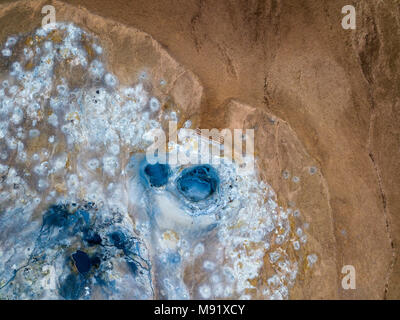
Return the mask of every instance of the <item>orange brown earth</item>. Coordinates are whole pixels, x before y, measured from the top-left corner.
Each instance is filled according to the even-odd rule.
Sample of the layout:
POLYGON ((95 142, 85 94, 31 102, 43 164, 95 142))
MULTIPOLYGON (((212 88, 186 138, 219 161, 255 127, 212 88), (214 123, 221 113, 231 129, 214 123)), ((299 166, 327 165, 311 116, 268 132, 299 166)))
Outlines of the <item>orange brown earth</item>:
MULTIPOLYGON (((279 206, 300 211, 301 216, 290 221, 292 228, 306 224, 307 243, 298 253, 290 245, 286 248, 289 259, 297 260, 314 253, 319 258, 311 269, 306 262, 299 266, 298 275, 289 295, 290 299, 400 299, 400 262, 398 258, 400 239, 400 204, 398 193, 400 186, 399 158, 400 154, 400 58, 400 1, 363 1, 356 2, 357 30, 343 30, 341 8, 348 3, 344 1, 273 0, 259 1, 217 1, 199 0, 171 1, 73 0, 69 1, 0 1, 0 39, 3 43, 8 35, 31 31, 39 26, 42 18, 40 11, 44 4, 55 5, 58 21, 71 21, 98 36, 106 50, 109 67, 123 84, 137 79, 137 65, 146 65, 153 78, 167 77, 168 87, 159 88, 154 82, 148 84, 157 95, 163 97, 164 106, 178 108, 182 123, 189 118, 199 128, 254 128, 256 160, 261 179, 267 182, 276 193, 279 206), (353 265, 357 274, 355 290, 343 290, 341 269, 345 265, 353 265)), ((258 276, 250 280, 256 288, 263 286, 275 268, 265 256, 258 276)), ((193 266, 185 270, 185 283, 190 286, 204 277, 202 271, 193 266)), ((255 290, 251 298, 264 298, 255 290)))

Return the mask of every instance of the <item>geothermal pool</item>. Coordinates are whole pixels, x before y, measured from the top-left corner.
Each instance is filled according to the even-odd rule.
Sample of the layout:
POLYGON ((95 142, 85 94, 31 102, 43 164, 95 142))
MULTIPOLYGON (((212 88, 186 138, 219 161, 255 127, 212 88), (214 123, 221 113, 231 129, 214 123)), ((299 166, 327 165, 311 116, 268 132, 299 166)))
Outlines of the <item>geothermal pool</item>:
MULTIPOLYGON (((288 299, 290 287, 294 284, 301 263, 315 264, 316 256, 311 254, 302 260, 289 255, 285 249, 290 245, 296 252, 307 240, 302 229, 293 227, 294 211, 278 205, 275 193, 266 181, 260 179, 256 170, 250 174, 241 174, 237 163, 171 165, 148 163, 144 152, 151 143, 148 133, 153 129, 161 129, 167 121, 179 121, 179 110, 162 109, 162 99, 139 79, 136 83, 125 84, 108 70, 107 50, 101 46, 96 36, 71 23, 57 23, 55 29, 40 28, 26 34, 12 35, 1 45, 0 110, 0 299, 195 299, 242 298, 288 299), (260 270, 268 263, 273 266, 268 279, 257 281, 260 270)), ((195 154, 201 152, 195 139, 186 139, 168 145, 168 152, 184 149, 186 153, 195 154)), ((166 83, 163 79, 156 79, 161 87, 166 83)))

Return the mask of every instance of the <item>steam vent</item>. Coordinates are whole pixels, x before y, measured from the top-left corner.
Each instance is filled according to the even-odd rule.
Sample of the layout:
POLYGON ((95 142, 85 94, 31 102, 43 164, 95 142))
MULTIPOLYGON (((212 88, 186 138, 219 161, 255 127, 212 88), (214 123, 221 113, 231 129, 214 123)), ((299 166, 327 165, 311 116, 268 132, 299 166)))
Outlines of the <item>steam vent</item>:
POLYGON ((0 1, 0 300, 103 300, 204 299, 208 300, 367 299, 400 299, 400 197, 400 17, 399 2, 363 0, 344 8, 341 1, 288 0, 242 1, 160 1, 87 0, 39 1, 0 1))

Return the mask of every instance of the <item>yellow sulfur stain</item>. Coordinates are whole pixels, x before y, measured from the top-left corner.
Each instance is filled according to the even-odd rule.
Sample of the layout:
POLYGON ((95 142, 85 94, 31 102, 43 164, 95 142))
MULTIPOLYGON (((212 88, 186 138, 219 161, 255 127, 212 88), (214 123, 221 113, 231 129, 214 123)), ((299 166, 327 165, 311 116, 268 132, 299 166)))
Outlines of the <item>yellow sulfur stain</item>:
POLYGON ((254 279, 249 279, 247 280, 250 284, 251 285, 254 287, 257 287, 259 280, 258 278, 252 278, 254 279))
POLYGON ((55 43, 61 43, 63 39, 62 38, 62 37, 59 31, 58 30, 54 30, 49 34, 48 38, 54 42, 55 43))
POLYGON ((78 113, 76 112, 72 112, 68 114, 66 118, 68 122, 69 121, 72 121, 77 120, 75 121, 80 121, 80 118, 78 113))
POLYGON ((67 190, 67 188, 64 182, 63 183, 59 183, 55 185, 55 188, 57 192, 61 194, 66 192, 67 190))
POLYGON ((30 36, 26 38, 25 43, 26 46, 32 46, 34 42, 31 36, 30 36))
POLYGON ((173 241, 177 241, 179 240, 179 236, 178 235, 175 231, 169 230, 163 233, 163 238, 166 240, 173 241))
POLYGON ((34 65, 32 61, 30 61, 25 65, 25 69, 29 71, 30 69, 31 71, 34 65))

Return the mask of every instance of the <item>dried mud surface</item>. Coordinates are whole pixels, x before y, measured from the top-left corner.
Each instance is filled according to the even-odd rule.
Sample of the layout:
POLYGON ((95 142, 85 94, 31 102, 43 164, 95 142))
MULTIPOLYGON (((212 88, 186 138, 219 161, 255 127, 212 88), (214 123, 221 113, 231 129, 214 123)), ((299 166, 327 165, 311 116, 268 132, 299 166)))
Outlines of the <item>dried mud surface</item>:
MULTIPOLYGON (((96 33, 101 33, 101 39, 108 50, 111 68, 121 81, 129 82, 135 76, 131 73, 137 64, 165 61, 166 70, 158 71, 170 75, 170 81, 175 84, 164 93, 173 95, 184 119, 195 119, 194 123, 201 128, 254 128, 257 158, 262 178, 269 182, 282 201, 299 209, 304 220, 309 223, 307 251, 316 253, 319 259, 312 271, 303 266, 289 296, 293 299, 400 299, 400 262, 398 258, 400 239, 400 202, 398 198, 400 183, 399 156, 400 126, 400 58, 400 1, 358 1, 357 6, 357 30, 343 30, 340 23, 345 1, 281 1, 277 0, 255 1, 214 1, 200 0, 170 1, 74 0, 60 2, 44 1, 29 2, 25 7, 13 7, 12 2, 2 1, 2 10, 13 10, 12 18, 0 20, 0 41, 10 34, 32 29, 40 25, 41 17, 35 14, 45 3, 55 4, 58 19, 70 20, 96 33), (342 265, 353 265, 357 273, 357 290, 342 290, 342 265), (129 44, 136 41, 143 36, 143 51, 133 55, 129 44), (146 46, 159 48, 159 56, 146 55, 146 46), (149 34, 132 34, 130 26, 149 34), (30 5, 39 8, 32 12, 30 5)), ((267 278, 269 266, 266 262, 257 281, 267 278)))

